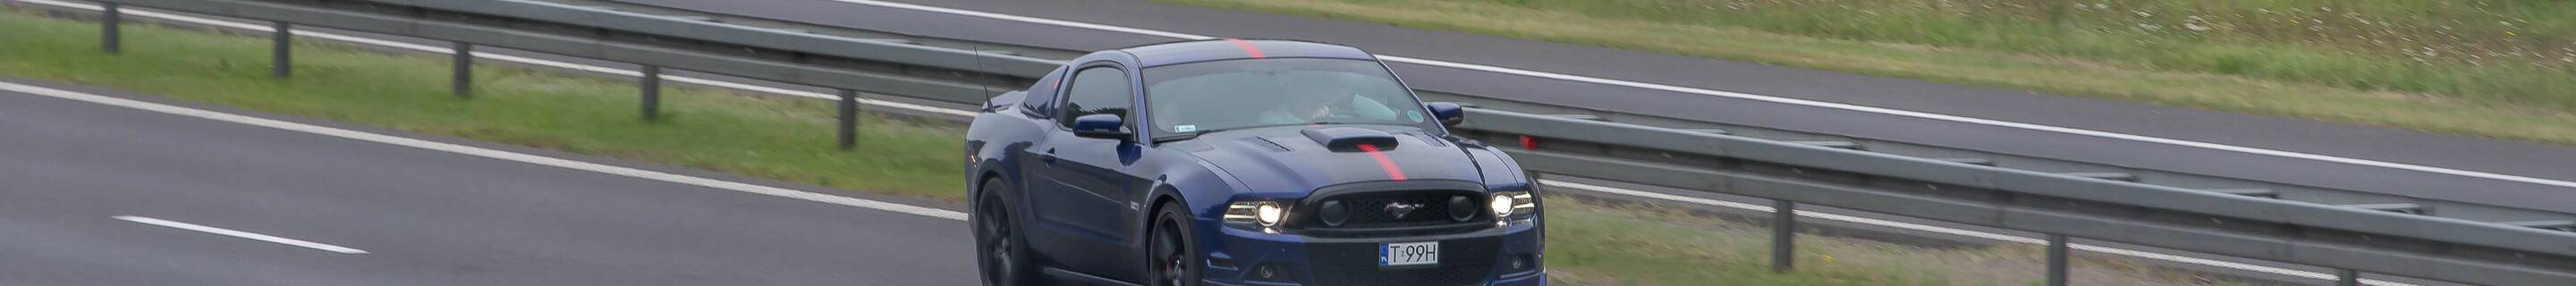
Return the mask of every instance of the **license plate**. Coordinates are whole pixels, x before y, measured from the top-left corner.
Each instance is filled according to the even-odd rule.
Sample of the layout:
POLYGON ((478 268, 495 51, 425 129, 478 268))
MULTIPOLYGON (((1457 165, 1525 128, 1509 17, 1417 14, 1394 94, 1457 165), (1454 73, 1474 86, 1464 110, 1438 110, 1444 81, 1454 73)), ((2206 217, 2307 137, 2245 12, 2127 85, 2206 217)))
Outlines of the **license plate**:
POLYGON ((1439 244, 1435 242, 1393 243, 1382 244, 1381 251, 1380 266, 1434 265, 1438 263, 1439 255, 1439 244))

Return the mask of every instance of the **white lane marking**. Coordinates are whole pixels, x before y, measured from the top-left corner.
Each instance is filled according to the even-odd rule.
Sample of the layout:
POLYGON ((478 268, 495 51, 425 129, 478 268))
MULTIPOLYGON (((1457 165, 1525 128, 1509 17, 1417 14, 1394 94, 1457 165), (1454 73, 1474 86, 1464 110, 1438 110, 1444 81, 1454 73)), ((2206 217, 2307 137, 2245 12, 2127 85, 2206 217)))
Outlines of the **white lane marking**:
MULTIPOLYGON (((2338 278, 2334 274, 2298 270, 2267 266, 2123 249, 2088 244, 2070 243, 2069 248, 2079 250, 2133 257, 2265 273, 2323 280, 2334 280, 2338 278)), ((1952 235, 2026 244, 2046 244, 2043 239, 1886 220, 1811 211, 1797 211, 1793 214, 1803 217, 1952 235)), ((1763 212, 1776 212, 1769 206, 1642 191, 1556 180, 1540 180, 1546 185, 1596 192, 1763 212)), ((2417 286, 2412 284, 2369 279, 2361 279, 2364 284, 2388 286, 2417 286)))
POLYGON ((831 0, 838 2, 949 14, 994 19, 998 19, 1046 25, 1108 31, 1171 38, 1196 40, 1215 39, 1208 36, 1148 29, 1070 21, 1033 17, 950 8, 896 2, 865 0, 831 0))
POLYGON ((4 90, 148 111, 328 136, 533 164, 705 187, 872 209, 961 221, 967 219, 964 213, 949 210, 808 192, 765 186, 541 156, 498 150, 312 125, 225 113, 6 82, 0 82, 0 90, 4 90))
MULTIPOLYGON (((663 75, 664 79, 685 83, 720 87, 738 90, 833 100, 838 100, 838 95, 692 77, 663 75)), ((517 56, 489 53, 473 53, 474 57, 523 64, 559 68, 640 78, 641 73, 636 71, 517 56)), ((442 54, 453 54, 451 47, 432 46, 314 31, 303 29, 291 29, 295 35, 330 40, 396 48, 415 51, 442 54)), ((149 11, 125 9, 125 14, 198 24, 257 31, 275 31, 270 25, 227 21, 191 16, 149 11)), ((899 102, 867 99, 859 99, 858 103, 964 117, 972 117, 977 113, 972 111, 899 102)), ((86 10, 101 10, 98 5, 50 0, 10 0, 15 1, 86 10)))
MULTIPOLYGON (((1381 54, 1377 54, 1382 60, 1588 83, 1751 100, 1982 125, 2003 127, 2218 150, 2243 153, 2367 166, 2564 187, 2576 188, 2576 182, 2523 176, 2305 153, 2074 128, 1876 107, 1723 91, 1613 79, 1553 73, 1497 66, 1463 63, 1381 54)), ((838 2, 958 15, 1066 27, 1098 30, 1193 40, 1215 39, 1210 36, 1128 27, 1042 18, 874 0, 830 0, 838 2)))
POLYGON ((345 254, 368 254, 364 250, 334 245, 234 230, 140 216, 114 216, 112 218, 133 222, 199 232, 222 235, 300 247, 345 254))

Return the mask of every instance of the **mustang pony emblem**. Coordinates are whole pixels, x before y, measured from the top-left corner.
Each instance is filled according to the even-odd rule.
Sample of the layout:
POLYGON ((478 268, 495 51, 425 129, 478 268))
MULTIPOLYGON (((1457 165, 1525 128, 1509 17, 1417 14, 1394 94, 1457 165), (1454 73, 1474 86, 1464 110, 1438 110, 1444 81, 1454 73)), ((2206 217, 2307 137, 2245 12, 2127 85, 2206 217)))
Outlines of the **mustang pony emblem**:
POLYGON ((1402 218, 1412 211, 1423 207, 1422 204, 1389 203, 1383 209, 1396 218, 1402 218))

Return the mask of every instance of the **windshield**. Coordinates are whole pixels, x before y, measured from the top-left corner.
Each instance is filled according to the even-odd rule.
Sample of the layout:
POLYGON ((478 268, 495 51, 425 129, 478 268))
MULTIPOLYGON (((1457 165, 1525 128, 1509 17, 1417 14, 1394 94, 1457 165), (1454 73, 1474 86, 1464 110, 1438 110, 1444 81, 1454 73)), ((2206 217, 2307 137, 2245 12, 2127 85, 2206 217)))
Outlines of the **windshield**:
POLYGON ((1166 66, 1145 69, 1146 100, 1157 131, 1180 134, 1252 127, 1312 124, 1370 124, 1406 126, 1428 129, 1433 121, 1411 94, 1381 66, 1371 61, 1343 59, 1284 58, 1217 61, 1166 66))

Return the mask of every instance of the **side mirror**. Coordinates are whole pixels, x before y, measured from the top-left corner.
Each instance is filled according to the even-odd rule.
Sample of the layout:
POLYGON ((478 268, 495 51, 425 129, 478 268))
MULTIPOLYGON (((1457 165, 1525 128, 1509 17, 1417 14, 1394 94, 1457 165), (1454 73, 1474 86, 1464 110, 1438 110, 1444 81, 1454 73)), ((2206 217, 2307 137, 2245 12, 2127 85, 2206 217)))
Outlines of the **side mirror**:
POLYGON ((1108 139, 1126 139, 1132 134, 1121 130, 1125 125, 1123 119, 1119 115, 1109 114, 1092 114, 1075 117, 1072 130, 1078 137, 1108 139))
POLYGON ((1463 122, 1464 116, 1463 106, 1457 103, 1451 102, 1433 102, 1425 105, 1431 112, 1434 118, 1444 125, 1453 127, 1463 122))

